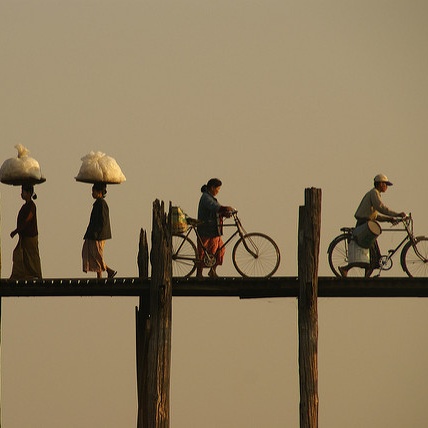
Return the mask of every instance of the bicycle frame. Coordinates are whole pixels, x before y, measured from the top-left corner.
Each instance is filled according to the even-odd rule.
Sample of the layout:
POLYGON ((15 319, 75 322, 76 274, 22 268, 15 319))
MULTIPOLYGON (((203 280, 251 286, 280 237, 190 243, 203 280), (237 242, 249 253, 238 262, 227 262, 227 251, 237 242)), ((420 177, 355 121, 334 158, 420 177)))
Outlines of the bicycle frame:
MULTIPOLYGON (((380 270, 379 275, 382 270, 388 270, 391 268, 385 269, 384 267, 392 258, 395 254, 407 241, 411 239, 409 235, 408 235, 393 249, 389 249, 387 255, 381 255, 381 257, 380 270)), ((392 232, 404 231, 406 229, 398 230, 394 230, 390 229, 385 231, 392 232)))
POLYGON ((386 261, 392 258, 397 251, 408 241, 411 241, 416 255, 423 261, 427 261, 419 252, 415 243, 415 238, 413 232, 413 220, 410 212, 409 215, 405 218, 400 219, 400 221, 404 227, 403 229, 386 229, 382 232, 407 232, 405 238, 393 249, 388 250, 388 254, 382 257, 386 257, 386 261))
MULTIPOLYGON (((227 246, 235 237, 238 233, 242 239, 246 233, 238 217, 237 216, 237 212, 233 212, 232 215, 234 223, 224 224, 221 226, 226 227, 236 227, 236 231, 229 237, 217 251, 218 252, 227 246)), ((209 257, 210 256, 216 256, 209 254, 206 248, 203 244, 200 236, 196 227, 192 226, 197 236, 197 240, 204 252, 205 256, 209 257)), ((248 251, 254 255, 248 248, 244 240, 245 247, 248 251)))
MULTIPOLYGON (((397 229, 383 229, 382 232, 406 232, 406 236, 399 242, 395 248, 389 249, 387 254, 381 256, 380 271, 379 276, 382 270, 389 270, 392 266, 392 265, 386 268, 385 267, 395 254, 409 241, 411 242, 415 252, 419 259, 426 262, 428 260, 420 254, 416 245, 415 246, 416 241, 415 237, 413 233, 413 220, 410 212, 407 217, 398 219, 403 224, 403 228, 397 229)), ((342 228, 343 231, 351 236, 352 236, 353 228, 342 228)))
POLYGON ((269 277, 275 273, 278 268, 280 261, 280 252, 276 243, 268 236, 262 233, 257 232, 247 233, 237 215, 237 211, 233 211, 228 217, 232 220, 222 225, 223 228, 230 227, 234 228, 223 241, 220 247, 212 255, 209 249, 204 245, 204 239, 198 231, 198 227, 201 223, 199 220, 187 217, 188 229, 181 233, 173 234, 173 268, 177 275, 185 276, 189 276, 197 269, 197 275, 201 275, 200 268, 215 268, 218 262, 218 254, 224 252, 224 248, 230 243, 235 240, 231 253, 233 265, 240 275, 244 277, 269 277), (190 237, 193 229, 196 235, 196 246, 190 237))
MULTIPOLYGON (((233 223, 223 224, 222 227, 236 227, 236 230, 232 234, 223 244, 217 251, 218 252, 225 248, 238 234, 243 240, 243 244, 245 248, 253 257, 257 258, 258 254, 253 251, 247 244, 247 239, 245 239, 246 232, 242 225, 236 211, 232 213, 233 223)), ((197 241, 202 249, 206 258, 209 259, 217 254, 210 254, 204 245, 200 236, 196 225, 190 224, 187 232, 183 234, 187 239, 193 229, 197 237, 197 241)), ((185 241, 184 240, 177 249, 178 253, 180 251, 185 241)), ((190 259, 188 260, 200 261, 198 257, 198 260, 190 259)))

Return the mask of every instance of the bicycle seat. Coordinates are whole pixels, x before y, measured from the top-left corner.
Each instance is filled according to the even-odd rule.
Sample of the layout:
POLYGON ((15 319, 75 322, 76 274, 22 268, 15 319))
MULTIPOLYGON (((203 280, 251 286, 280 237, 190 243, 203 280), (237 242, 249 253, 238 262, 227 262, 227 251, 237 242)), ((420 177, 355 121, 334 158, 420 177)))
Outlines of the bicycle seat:
POLYGON ((340 228, 341 231, 347 233, 353 233, 351 232, 355 229, 352 227, 344 227, 340 228))

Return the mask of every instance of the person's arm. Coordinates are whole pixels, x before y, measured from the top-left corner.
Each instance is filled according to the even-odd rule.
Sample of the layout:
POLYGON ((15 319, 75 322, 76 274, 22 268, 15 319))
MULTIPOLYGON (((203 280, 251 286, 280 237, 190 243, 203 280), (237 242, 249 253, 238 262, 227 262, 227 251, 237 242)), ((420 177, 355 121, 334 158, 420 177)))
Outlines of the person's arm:
POLYGON ((233 207, 227 206, 220 206, 218 211, 219 215, 226 217, 231 217, 231 213, 234 211, 233 207))
POLYGON ((31 207, 28 211, 28 212, 24 218, 23 219, 18 217, 19 219, 17 223, 17 228, 13 230, 10 234, 11 238, 12 238, 17 234, 24 230, 26 226, 34 217, 34 213, 31 207))
POLYGON ((374 210, 375 210, 379 213, 376 218, 377 220, 382 222, 386 221, 390 221, 390 222, 394 221, 392 217, 404 217, 407 215, 403 212, 396 212, 388 208, 382 201, 380 197, 380 194, 377 190, 372 192, 371 202, 374 210))
POLYGON ((104 223, 104 211, 103 207, 102 202, 101 200, 97 200, 97 202, 94 207, 95 209, 94 215, 93 232, 94 238, 95 240, 99 240, 103 229, 104 223))
POLYGON ((88 226, 85 234, 83 239, 98 240, 99 235, 102 229, 102 208, 98 200, 93 203, 93 205, 88 226))
POLYGON ((389 216, 385 216, 381 214, 378 214, 376 218, 376 221, 383 222, 392 222, 394 217, 389 216))

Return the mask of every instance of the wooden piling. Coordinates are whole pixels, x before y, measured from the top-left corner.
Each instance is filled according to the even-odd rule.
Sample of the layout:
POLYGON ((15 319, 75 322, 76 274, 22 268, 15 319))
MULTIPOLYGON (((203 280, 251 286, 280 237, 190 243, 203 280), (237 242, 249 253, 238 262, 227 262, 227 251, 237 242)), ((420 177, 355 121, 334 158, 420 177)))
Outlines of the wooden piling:
MULTIPOLYGON (((149 294, 139 296, 139 305, 136 309, 136 357, 137 391, 137 401, 138 405, 137 416, 137 428, 142 428, 148 426, 147 420, 144 424, 145 418, 148 413, 147 405, 148 401, 147 396, 147 382, 144 382, 144 378, 147 374, 148 348, 148 343, 150 335, 150 305, 149 294)), ((137 259, 139 273, 139 277, 147 280, 149 272, 149 254, 146 230, 140 229, 139 249, 137 259)))
POLYGON ((318 362, 317 358, 318 340, 318 317, 317 306, 318 284, 318 263, 320 240, 321 208, 321 189, 310 188, 305 190, 305 205, 299 208, 298 255, 298 274, 299 280, 298 315, 299 345, 300 406, 300 428, 318 428, 318 362))
POLYGON ((170 214, 166 216, 163 204, 156 200, 153 205, 152 248, 150 254, 150 259, 152 267, 152 272, 149 293, 149 299, 144 300, 144 295, 140 301, 140 309, 137 317, 141 322, 137 329, 138 362, 137 369, 139 378, 138 391, 138 398, 139 404, 137 426, 147 428, 169 428, 170 404, 169 396, 170 388, 171 341, 172 304, 172 286, 171 235, 170 214))
MULTIPOLYGON (((2 423, 2 419, 1 412, 2 407, 1 405, 2 401, 1 397, 2 389, 1 384, 2 386, 2 370, 1 366, 2 356, 2 324, 2 299, 0 296, 0 428, 1 428, 2 423)), ((2 261, 1 249, 2 245, 1 244, 1 236, 2 226, 1 211, 2 213, 1 206, 1 194, 0 197, 0 279, 2 276, 2 264, 1 259, 2 261)))

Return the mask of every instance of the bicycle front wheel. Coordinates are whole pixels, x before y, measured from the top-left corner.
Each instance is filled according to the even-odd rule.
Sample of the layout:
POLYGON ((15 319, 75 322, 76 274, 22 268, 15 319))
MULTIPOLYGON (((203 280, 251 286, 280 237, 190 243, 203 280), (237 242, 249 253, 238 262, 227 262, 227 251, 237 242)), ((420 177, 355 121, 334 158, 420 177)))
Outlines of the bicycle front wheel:
POLYGON ((280 252, 278 247, 274 241, 269 236, 259 233, 248 233, 238 240, 233 249, 232 256, 233 263, 237 271, 244 277, 270 277, 277 271, 280 261, 280 252))
POLYGON ((172 273, 173 277, 188 277, 194 272, 196 268, 197 254, 197 250, 195 244, 187 236, 183 235, 172 235, 172 273))
MULTIPOLYGON (((345 233, 338 236, 330 243, 328 250, 328 257, 329 265, 334 274, 338 277, 342 277, 339 270, 339 266, 342 267, 348 265, 349 261, 348 248, 351 238, 350 234, 345 233)), ((364 277, 366 272, 364 268, 361 268, 356 266, 349 269, 347 277, 364 277)))
POLYGON ((403 249, 401 253, 401 264, 403 269, 409 277, 428 277, 428 237, 416 237, 414 245, 412 242, 408 242, 403 249))

